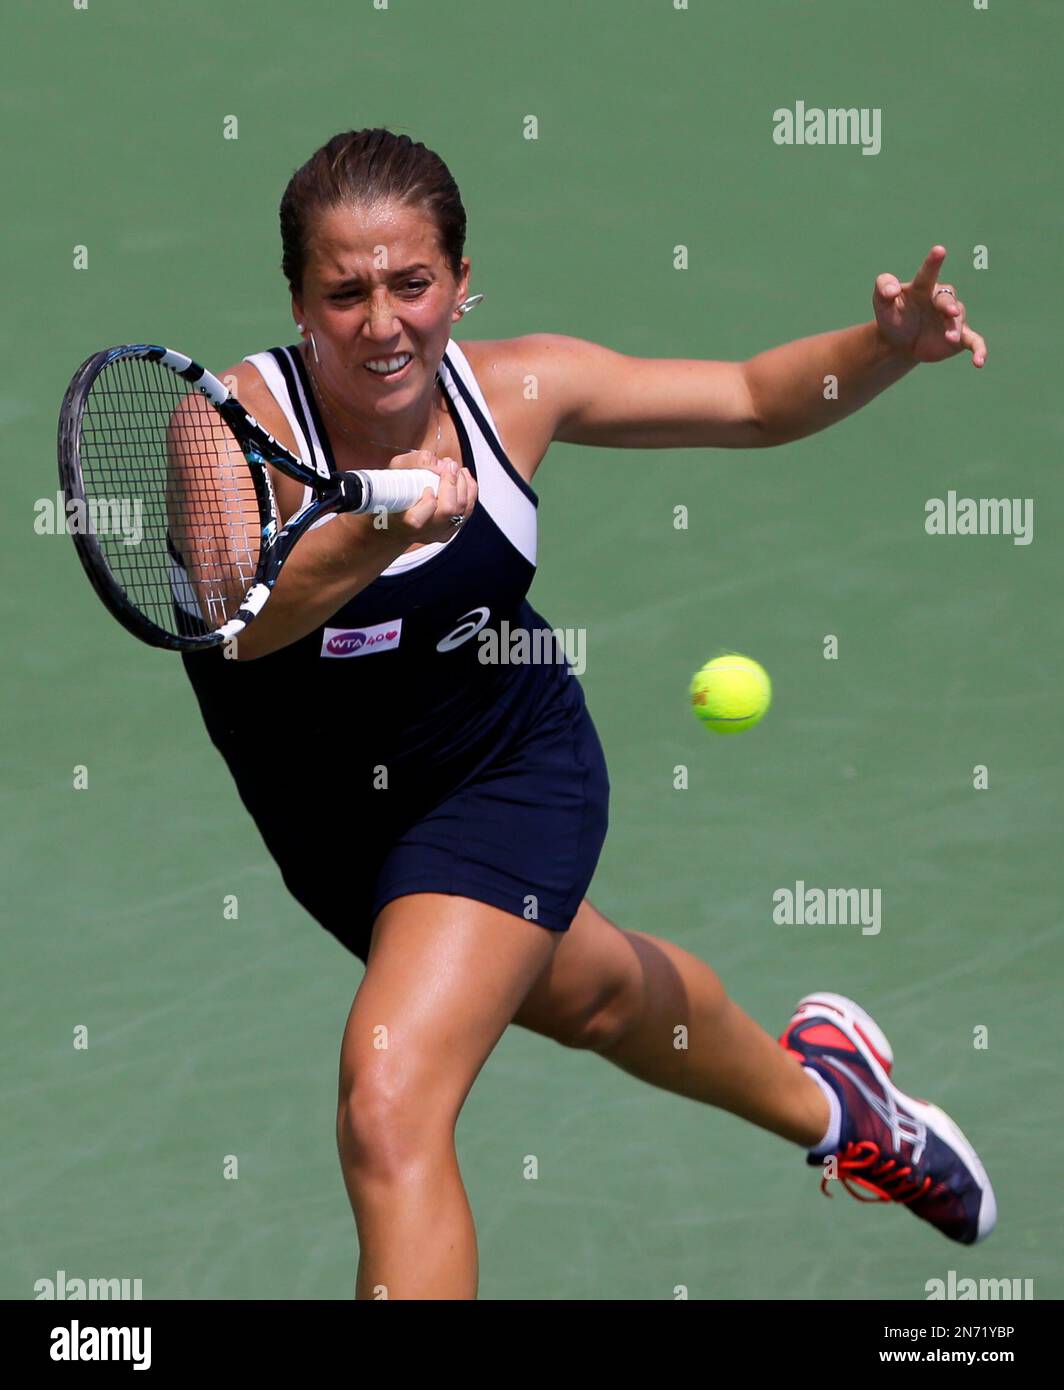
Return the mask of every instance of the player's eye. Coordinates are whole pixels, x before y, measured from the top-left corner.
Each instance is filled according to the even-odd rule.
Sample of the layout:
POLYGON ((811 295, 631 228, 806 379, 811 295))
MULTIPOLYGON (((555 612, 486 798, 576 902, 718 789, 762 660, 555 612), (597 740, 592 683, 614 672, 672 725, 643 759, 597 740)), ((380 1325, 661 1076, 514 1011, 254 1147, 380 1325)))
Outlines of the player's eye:
MULTIPOLYGON (((414 297, 419 296, 429 286, 430 282, 423 279, 404 281, 403 291, 411 293, 414 297)), ((360 296, 362 292, 354 287, 335 293, 329 297, 333 302, 342 303, 360 296)))

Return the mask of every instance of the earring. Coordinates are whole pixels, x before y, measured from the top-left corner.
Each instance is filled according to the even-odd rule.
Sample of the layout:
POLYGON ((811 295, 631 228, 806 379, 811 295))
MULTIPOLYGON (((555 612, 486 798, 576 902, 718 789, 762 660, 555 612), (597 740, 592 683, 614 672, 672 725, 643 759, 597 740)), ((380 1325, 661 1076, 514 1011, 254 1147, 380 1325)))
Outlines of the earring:
POLYGON ((316 364, 320 366, 320 358, 316 346, 315 338, 312 331, 310 335, 310 342, 314 358, 316 364))
POLYGON ((457 312, 463 316, 472 309, 484 299, 484 294, 476 294, 466 299, 458 308, 457 312))
POLYGON ((305 324, 301 323, 297 323, 297 329, 301 334, 304 330, 305 324))

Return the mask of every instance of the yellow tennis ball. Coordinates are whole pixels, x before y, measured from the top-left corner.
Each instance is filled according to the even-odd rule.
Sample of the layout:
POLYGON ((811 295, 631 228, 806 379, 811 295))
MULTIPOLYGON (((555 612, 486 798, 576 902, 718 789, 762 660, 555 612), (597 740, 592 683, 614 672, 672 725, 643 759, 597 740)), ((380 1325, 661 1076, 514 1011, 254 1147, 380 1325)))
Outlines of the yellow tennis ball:
POLYGON ((771 684, 768 674, 758 662, 746 656, 730 653, 707 662, 693 677, 690 688, 693 709, 703 724, 719 733, 733 733, 745 730, 758 723, 768 708, 771 700, 771 684))

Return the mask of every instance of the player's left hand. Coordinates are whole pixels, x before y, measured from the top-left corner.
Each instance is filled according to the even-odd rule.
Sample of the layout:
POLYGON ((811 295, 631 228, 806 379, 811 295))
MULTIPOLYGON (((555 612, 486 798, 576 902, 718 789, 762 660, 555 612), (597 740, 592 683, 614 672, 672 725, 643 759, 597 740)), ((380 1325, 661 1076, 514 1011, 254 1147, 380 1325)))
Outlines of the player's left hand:
POLYGON ((967 350, 972 352, 973 366, 982 367, 988 355, 984 339, 972 330, 966 321, 964 304, 957 298, 952 284, 938 281, 937 276, 947 254, 943 246, 935 245, 911 282, 901 283, 896 276, 886 273, 877 276, 873 297, 873 306, 879 331, 889 344, 910 354, 916 362, 929 363, 944 360, 967 350))

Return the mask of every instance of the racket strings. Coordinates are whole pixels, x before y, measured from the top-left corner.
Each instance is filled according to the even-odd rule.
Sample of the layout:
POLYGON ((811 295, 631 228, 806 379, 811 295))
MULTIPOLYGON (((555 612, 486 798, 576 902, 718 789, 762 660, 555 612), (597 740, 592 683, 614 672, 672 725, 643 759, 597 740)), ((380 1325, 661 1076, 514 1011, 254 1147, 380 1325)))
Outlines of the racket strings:
POLYGON ((200 635, 233 617, 259 569, 262 519, 252 473, 235 437, 208 401, 166 367, 140 358, 120 358, 105 367, 90 387, 80 425, 80 457, 85 496, 84 515, 73 519, 92 531, 110 570, 130 602, 161 629, 178 636, 200 635))

